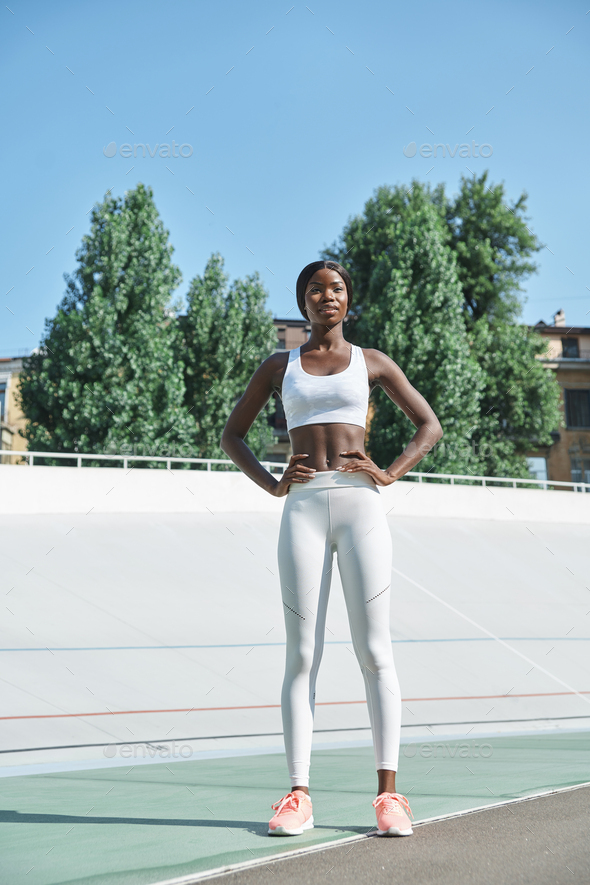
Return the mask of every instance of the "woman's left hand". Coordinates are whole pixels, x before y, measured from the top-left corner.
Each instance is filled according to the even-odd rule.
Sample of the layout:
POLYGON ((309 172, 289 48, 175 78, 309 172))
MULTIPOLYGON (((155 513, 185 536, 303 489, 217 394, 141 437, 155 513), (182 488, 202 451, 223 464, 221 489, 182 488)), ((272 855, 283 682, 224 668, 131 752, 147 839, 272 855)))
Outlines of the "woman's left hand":
POLYGON ((340 453, 340 456, 353 457, 355 458, 346 464, 336 469, 341 472, 352 472, 363 471, 369 474, 375 481, 379 485, 386 486, 395 482, 395 478, 377 466, 365 453, 360 450, 348 450, 340 453))

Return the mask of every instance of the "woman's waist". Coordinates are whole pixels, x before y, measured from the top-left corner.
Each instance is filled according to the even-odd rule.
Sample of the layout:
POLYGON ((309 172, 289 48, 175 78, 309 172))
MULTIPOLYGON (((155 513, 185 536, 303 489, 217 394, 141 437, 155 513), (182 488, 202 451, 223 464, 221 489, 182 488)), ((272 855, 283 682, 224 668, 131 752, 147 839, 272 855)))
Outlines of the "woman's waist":
POLYGON ((303 454, 307 456, 299 461, 303 466, 312 468, 319 472, 329 472, 346 465, 353 459, 352 455, 343 455, 342 452, 364 452, 365 434, 364 429, 358 426, 347 424, 326 423, 328 424, 314 424, 292 429, 289 433, 293 454, 303 454))
POLYGON ((318 490, 334 489, 353 486, 366 487, 377 489, 377 484, 367 472, 363 471, 318 470, 313 474, 309 474, 312 478, 305 482, 294 482, 289 485, 289 495, 296 493, 318 490))

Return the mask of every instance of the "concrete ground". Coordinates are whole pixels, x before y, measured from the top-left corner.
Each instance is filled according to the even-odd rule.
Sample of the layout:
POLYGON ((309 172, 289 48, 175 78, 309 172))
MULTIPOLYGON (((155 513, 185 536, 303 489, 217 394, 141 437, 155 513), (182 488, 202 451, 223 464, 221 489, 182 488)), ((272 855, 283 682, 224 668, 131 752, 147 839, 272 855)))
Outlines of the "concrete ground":
POLYGON ((435 885, 515 885, 556 885, 590 882, 590 843, 588 837, 588 822, 590 818, 590 787, 587 786, 440 821, 415 826, 412 838, 387 839, 369 835, 361 841, 334 846, 324 850, 275 861, 238 872, 218 876, 207 881, 221 881, 226 885, 258 885, 265 882, 292 881, 305 885, 337 880, 341 885, 378 885, 394 881, 435 885))
MULTIPOLYGON (((334 862, 330 857, 362 858, 362 851, 379 851, 378 857, 407 857, 409 866, 418 854, 425 865, 440 855, 436 848, 418 848, 432 838, 444 844, 446 831, 453 845, 442 852, 450 865, 454 850, 468 850, 469 839, 487 863, 499 841, 478 813, 459 821, 419 827, 421 822, 590 782, 590 735, 587 731, 549 734, 491 736, 485 739, 440 740, 402 745, 397 788, 409 798, 416 825, 416 835, 381 846, 365 837, 376 825, 372 804, 376 785, 373 752, 370 746, 323 749, 313 752, 311 790, 314 806, 315 827, 298 838, 282 839, 267 836, 270 805, 288 791, 284 754, 273 754, 141 763, 137 758, 125 766, 25 774, 0 778, 0 881, 9 885, 148 885, 174 882, 183 885, 214 872, 257 861, 265 863, 242 876, 271 876, 265 867, 279 856, 297 849, 318 849, 334 843, 347 843, 341 854, 326 853, 288 862, 305 864, 311 878, 334 862)), ((568 825, 559 817, 561 829, 551 837, 547 814, 539 831, 522 817, 524 805, 518 803, 513 810, 497 809, 498 820, 512 820, 514 847, 502 852, 504 861, 518 870, 527 862, 528 839, 580 867, 581 846, 572 857, 561 855, 561 841, 568 825)), ((373 870, 359 863, 365 877, 348 880, 373 883, 373 870)), ((560 808, 568 808, 568 791, 560 808)))

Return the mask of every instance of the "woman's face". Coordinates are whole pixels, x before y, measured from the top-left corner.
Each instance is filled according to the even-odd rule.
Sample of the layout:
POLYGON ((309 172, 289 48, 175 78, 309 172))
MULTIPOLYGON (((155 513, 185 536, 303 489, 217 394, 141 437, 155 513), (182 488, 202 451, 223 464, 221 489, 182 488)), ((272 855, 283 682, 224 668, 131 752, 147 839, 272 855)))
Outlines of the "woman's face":
POLYGON ((305 293, 305 305, 310 322, 318 322, 323 325, 332 326, 343 320, 347 313, 348 307, 348 296, 345 283, 339 273, 332 269, 323 268, 316 271, 309 280, 305 293))

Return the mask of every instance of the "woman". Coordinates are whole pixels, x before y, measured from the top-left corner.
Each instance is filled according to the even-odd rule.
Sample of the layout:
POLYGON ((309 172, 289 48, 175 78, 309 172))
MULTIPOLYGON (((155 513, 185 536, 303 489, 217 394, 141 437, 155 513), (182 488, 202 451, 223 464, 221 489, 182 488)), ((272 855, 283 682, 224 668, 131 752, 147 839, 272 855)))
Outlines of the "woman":
POLYGON ((389 621, 392 541, 377 487, 389 485, 411 470, 442 436, 442 427, 431 408, 387 354, 350 345, 343 336, 343 322, 352 304, 352 284, 348 272, 335 261, 315 261, 304 268, 297 281, 297 305, 311 325, 310 339, 298 349, 271 354, 255 372, 224 428, 220 447, 247 476, 275 497, 286 496, 277 548, 287 642, 286 667, 281 700, 285 746, 291 782, 290 792, 272 807, 276 812, 269 824, 269 835, 297 835, 313 826, 312 804, 309 795, 309 773, 317 672, 322 655, 326 614, 334 552, 337 557, 349 619, 353 645, 364 679, 378 775, 378 794, 375 802, 378 835, 412 835, 409 801, 396 791, 401 721, 401 696, 393 658, 389 621), (363 451, 369 392, 379 386, 418 428, 409 445, 385 470, 378 467, 363 451), (274 391, 281 395, 293 454, 280 480, 263 468, 243 439, 274 391))

